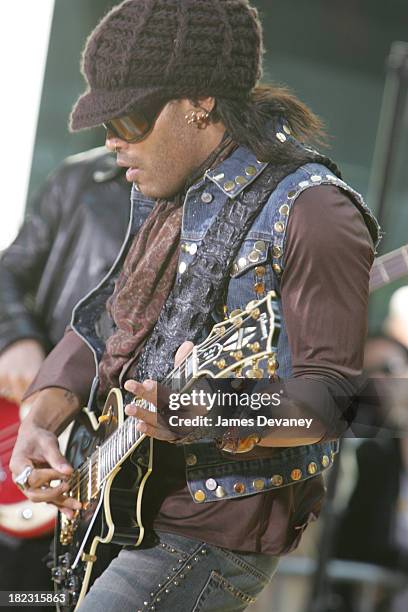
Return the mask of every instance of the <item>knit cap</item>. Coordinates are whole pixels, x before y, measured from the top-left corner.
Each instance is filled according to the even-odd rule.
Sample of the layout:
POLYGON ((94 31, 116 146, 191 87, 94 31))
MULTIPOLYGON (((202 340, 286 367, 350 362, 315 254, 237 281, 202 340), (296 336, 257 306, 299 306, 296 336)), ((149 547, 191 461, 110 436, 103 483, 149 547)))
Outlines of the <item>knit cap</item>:
POLYGON ((110 11, 90 35, 83 52, 82 69, 88 89, 77 101, 71 114, 71 127, 73 131, 96 126, 139 108, 145 108, 157 98, 165 99, 196 98, 208 96, 234 98, 246 98, 261 76, 262 66, 262 30, 257 11, 247 0, 126 0, 110 11))

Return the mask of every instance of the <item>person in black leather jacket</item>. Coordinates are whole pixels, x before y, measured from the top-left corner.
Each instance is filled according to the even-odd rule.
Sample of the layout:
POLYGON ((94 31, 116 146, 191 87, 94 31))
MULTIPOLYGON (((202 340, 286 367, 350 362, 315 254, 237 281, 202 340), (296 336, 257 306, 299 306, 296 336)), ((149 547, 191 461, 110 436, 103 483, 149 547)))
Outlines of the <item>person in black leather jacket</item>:
POLYGON ((110 268, 125 236, 129 216, 130 188, 123 171, 116 165, 115 158, 102 147, 67 158, 48 179, 43 189, 38 193, 31 211, 14 242, 0 256, 0 394, 18 402, 36 374, 45 356, 62 337, 71 317, 71 311, 76 302, 98 283, 110 268))
MULTIPOLYGON (((67 158, 49 178, 36 197, 32 208, 13 243, 0 256, 0 395, 18 402, 36 374, 45 356, 61 338, 70 320, 73 306, 103 278, 115 259, 126 234, 130 209, 130 187, 123 170, 116 165, 115 158, 103 147, 67 158)), ((48 554, 50 536, 27 540, 12 538, 2 533, 0 527, 0 590, 52 590, 50 571, 41 560, 48 554)))

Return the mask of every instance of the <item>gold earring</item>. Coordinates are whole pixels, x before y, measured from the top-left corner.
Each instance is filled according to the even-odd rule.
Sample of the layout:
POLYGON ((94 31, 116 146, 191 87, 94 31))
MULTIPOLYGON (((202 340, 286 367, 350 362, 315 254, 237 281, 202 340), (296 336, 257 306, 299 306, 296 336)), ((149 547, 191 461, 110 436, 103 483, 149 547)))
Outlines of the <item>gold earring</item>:
POLYGON ((185 116, 188 125, 195 125, 199 129, 205 129, 210 123, 209 119, 210 115, 210 112, 204 109, 198 110, 192 110, 188 112, 185 116))

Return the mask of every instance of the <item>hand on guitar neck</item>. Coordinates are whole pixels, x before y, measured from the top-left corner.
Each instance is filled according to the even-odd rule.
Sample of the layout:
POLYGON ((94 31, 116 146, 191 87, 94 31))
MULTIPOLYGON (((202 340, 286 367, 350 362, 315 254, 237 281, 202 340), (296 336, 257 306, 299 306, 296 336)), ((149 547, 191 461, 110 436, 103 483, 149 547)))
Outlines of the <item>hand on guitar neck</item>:
POLYGON ((38 372, 45 357, 45 353, 41 345, 38 341, 31 339, 23 339, 15 342, 6 348, 0 355, 0 396, 19 404, 21 401, 25 392, 34 379, 38 372))
POLYGON ((21 424, 10 462, 10 469, 15 479, 28 465, 34 468, 29 477, 24 493, 31 502, 47 502, 55 505, 68 516, 72 516, 74 509, 78 509, 80 505, 76 500, 65 497, 64 493, 69 488, 66 482, 73 470, 60 451, 57 437, 73 419, 80 410, 81 406, 77 397, 68 391, 57 388, 47 388, 31 396, 23 403, 22 408, 29 408, 29 412, 21 424), (62 481, 59 485, 54 487, 49 485, 53 481, 62 481))

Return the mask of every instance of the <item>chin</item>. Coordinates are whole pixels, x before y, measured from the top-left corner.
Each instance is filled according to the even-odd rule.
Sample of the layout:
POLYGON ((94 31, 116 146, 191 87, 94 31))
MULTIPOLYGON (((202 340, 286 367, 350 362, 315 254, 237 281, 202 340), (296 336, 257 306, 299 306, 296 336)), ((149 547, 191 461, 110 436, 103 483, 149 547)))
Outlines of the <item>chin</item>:
POLYGON ((175 196, 179 190, 171 191, 165 189, 161 189, 157 185, 153 185, 139 184, 138 187, 141 193, 147 197, 153 199, 170 199, 175 196))

